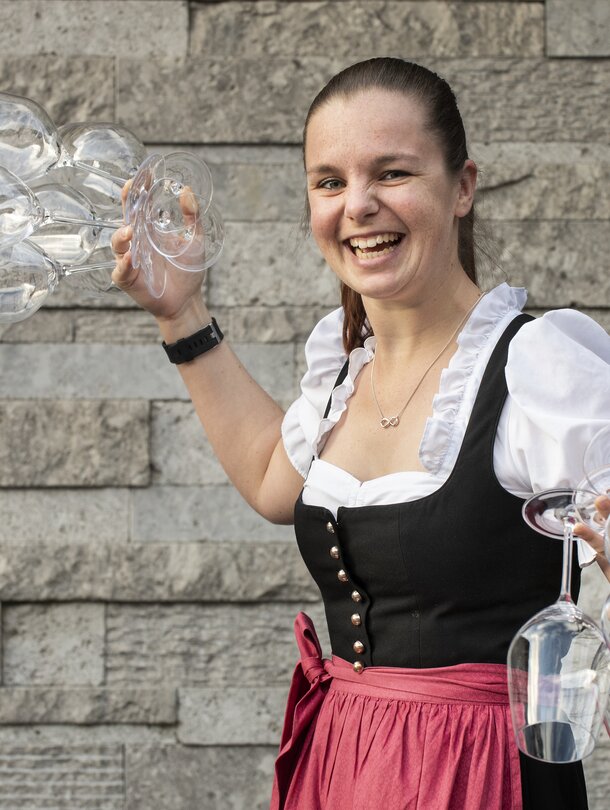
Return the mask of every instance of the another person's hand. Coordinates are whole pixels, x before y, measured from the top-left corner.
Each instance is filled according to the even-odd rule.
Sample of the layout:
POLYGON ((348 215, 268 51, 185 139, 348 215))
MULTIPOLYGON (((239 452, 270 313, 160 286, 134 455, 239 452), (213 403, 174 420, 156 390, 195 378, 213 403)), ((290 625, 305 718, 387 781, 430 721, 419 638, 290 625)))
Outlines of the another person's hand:
POLYGON ((610 497, 602 495, 596 499, 595 504, 599 516, 600 528, 599 532, 580 522, 575 526, 574 533, 586 541, 593 549, 596 553, 598 563, 610 581, 610 562, 606 559, 604 551, 604 540, 603 536, 604 526, 610 515, 610 497))

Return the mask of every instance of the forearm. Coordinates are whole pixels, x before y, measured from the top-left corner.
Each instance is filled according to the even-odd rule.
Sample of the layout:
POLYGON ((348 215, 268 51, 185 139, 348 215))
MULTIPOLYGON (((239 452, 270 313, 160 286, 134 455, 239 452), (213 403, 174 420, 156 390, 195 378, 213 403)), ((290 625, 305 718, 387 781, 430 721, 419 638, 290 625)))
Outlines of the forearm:
MULTIPOLYGON (((273 480, 277 475, 271 467, 287 467, 286 460, 278 457, 284 455, 281 443, 281 426, 283 411, 271 397, 254 381, 225 340, 220 345, 189 362, 179 364, 178 368, 212 447, 232 482, 250 505, 270 520, 287 523, 291 518, 293 503, 301 483, 300 477, 290 467, 281 478, 287 492, 283 497, 284 486, 268 486, 267 475, 273 480)), ((202 300, 190 303, 187 310, 167 320, 158 318, 162 338, 168 343, 172 343, 197 331, 210 322, 211 316, 202 300)))

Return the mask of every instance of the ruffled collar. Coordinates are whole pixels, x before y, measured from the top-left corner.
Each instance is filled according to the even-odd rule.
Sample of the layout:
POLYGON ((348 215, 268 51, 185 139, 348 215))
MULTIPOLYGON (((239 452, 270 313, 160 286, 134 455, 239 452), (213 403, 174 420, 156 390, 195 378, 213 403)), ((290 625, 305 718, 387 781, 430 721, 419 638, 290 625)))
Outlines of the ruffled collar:
MULTIPOLYGON (((497 340, 509 321, 521 311, 527 299, 527 292, 522 288, 514 288, 504 282, 484 295, 472 312, 457 338, 457 348, 448 365, 441 373, 439 389, 433 400, 433 413, 427 420, 419 450, 420 460, 425 470, 434 475, 441 475, 453 466, 486 362, 497 340)), ((350 352, 346 378, 332 392, 330 409, 327 417, 321 420, 313 447, 316 457, 320 453, 329 432, 339 420, 355 387, 355 382, 361 370, 375 355, 376 337, 368 337, 363 345, 350 352)))

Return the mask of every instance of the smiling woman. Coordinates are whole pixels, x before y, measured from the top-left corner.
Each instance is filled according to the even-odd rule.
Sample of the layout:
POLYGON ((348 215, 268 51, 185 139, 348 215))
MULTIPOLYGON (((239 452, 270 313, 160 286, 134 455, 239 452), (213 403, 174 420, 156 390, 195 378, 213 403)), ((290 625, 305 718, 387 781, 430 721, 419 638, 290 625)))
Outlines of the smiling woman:
MULTIPOLYGON (((503 284, 483 295, 477 286, 472 231, 477 170, 467 151, 465 133, 454 95, 445 81, 424 67, 384 57, 356 64, 334 77, 313 102, 305 125, 304 152, 311 231, 324 257, 342 284, 342 305, 316 325, 306 345, 307 368, 300 396, 285 414, 246 373, 207 310, 196 274, 169 274, 164 296, 152 300, 129 251, 130 229, 117 233, 112 241, 119 258, 114 281, 156 316, 164 339, 206 346, 179 367, 215 452, 243 497, 270 521, 294 523, 298 546, 324 600, 333 658, 323 661, 314 627, 303 613, 296 618, 296 634, 301 657, 292 681, 273 791, 271 810, 400 810, 417 807, 423 810, 584 810, 588 804, 580 763, 550 765, 519 755, 510 724, 505 657, 513 634, 532 615, 555 599, 561 568, 561 549, 530 530, 521 519, 522 501, 536 491, 578 483, 587 440, 610 419, 610 339, 596 323, 574 311, 554 312, 535 320, 521 314, 526 292, 503 284)), ((582 565, 597 558, 590 545, 580 544, 582 565)), ((579 572, 575 572, 572 593, 578 594, 579 572)))

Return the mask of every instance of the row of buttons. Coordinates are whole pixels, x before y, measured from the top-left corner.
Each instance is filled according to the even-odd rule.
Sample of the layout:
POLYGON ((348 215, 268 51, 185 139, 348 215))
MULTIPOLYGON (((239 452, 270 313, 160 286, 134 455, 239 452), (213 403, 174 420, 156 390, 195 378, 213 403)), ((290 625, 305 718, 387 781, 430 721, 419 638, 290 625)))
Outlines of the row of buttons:
MULTIPOLYGON (((353 649, 356 654, 363 654, 365 651, 365 646, 362 641, 358 640, 353 643, 353 649)), ((331 558, 338 560, 340 559, 340 548, 336 545, 332 545, 329 551, 331 558)), ((362 625, 362 619, 360 613, 352 613, 351 620, 352 625, 358 627, 362 625)), ((349 577, 347 573, 344 569, 340 569, 337 573, 337 577, 341 582, 345 583, 349 582, 349 577)), ((365 669, 363 662, 358 660, 353 663, 353 668, 355 672, 360 673, 365 669)), ((353 590, 351 594, 351 600, 357 603, 362 602, 362 596, 357 590, 353 590)), ((330 534, 335 534, 335 528, 332 522, 329 521, 326 525, 327 532, 330 534)))

